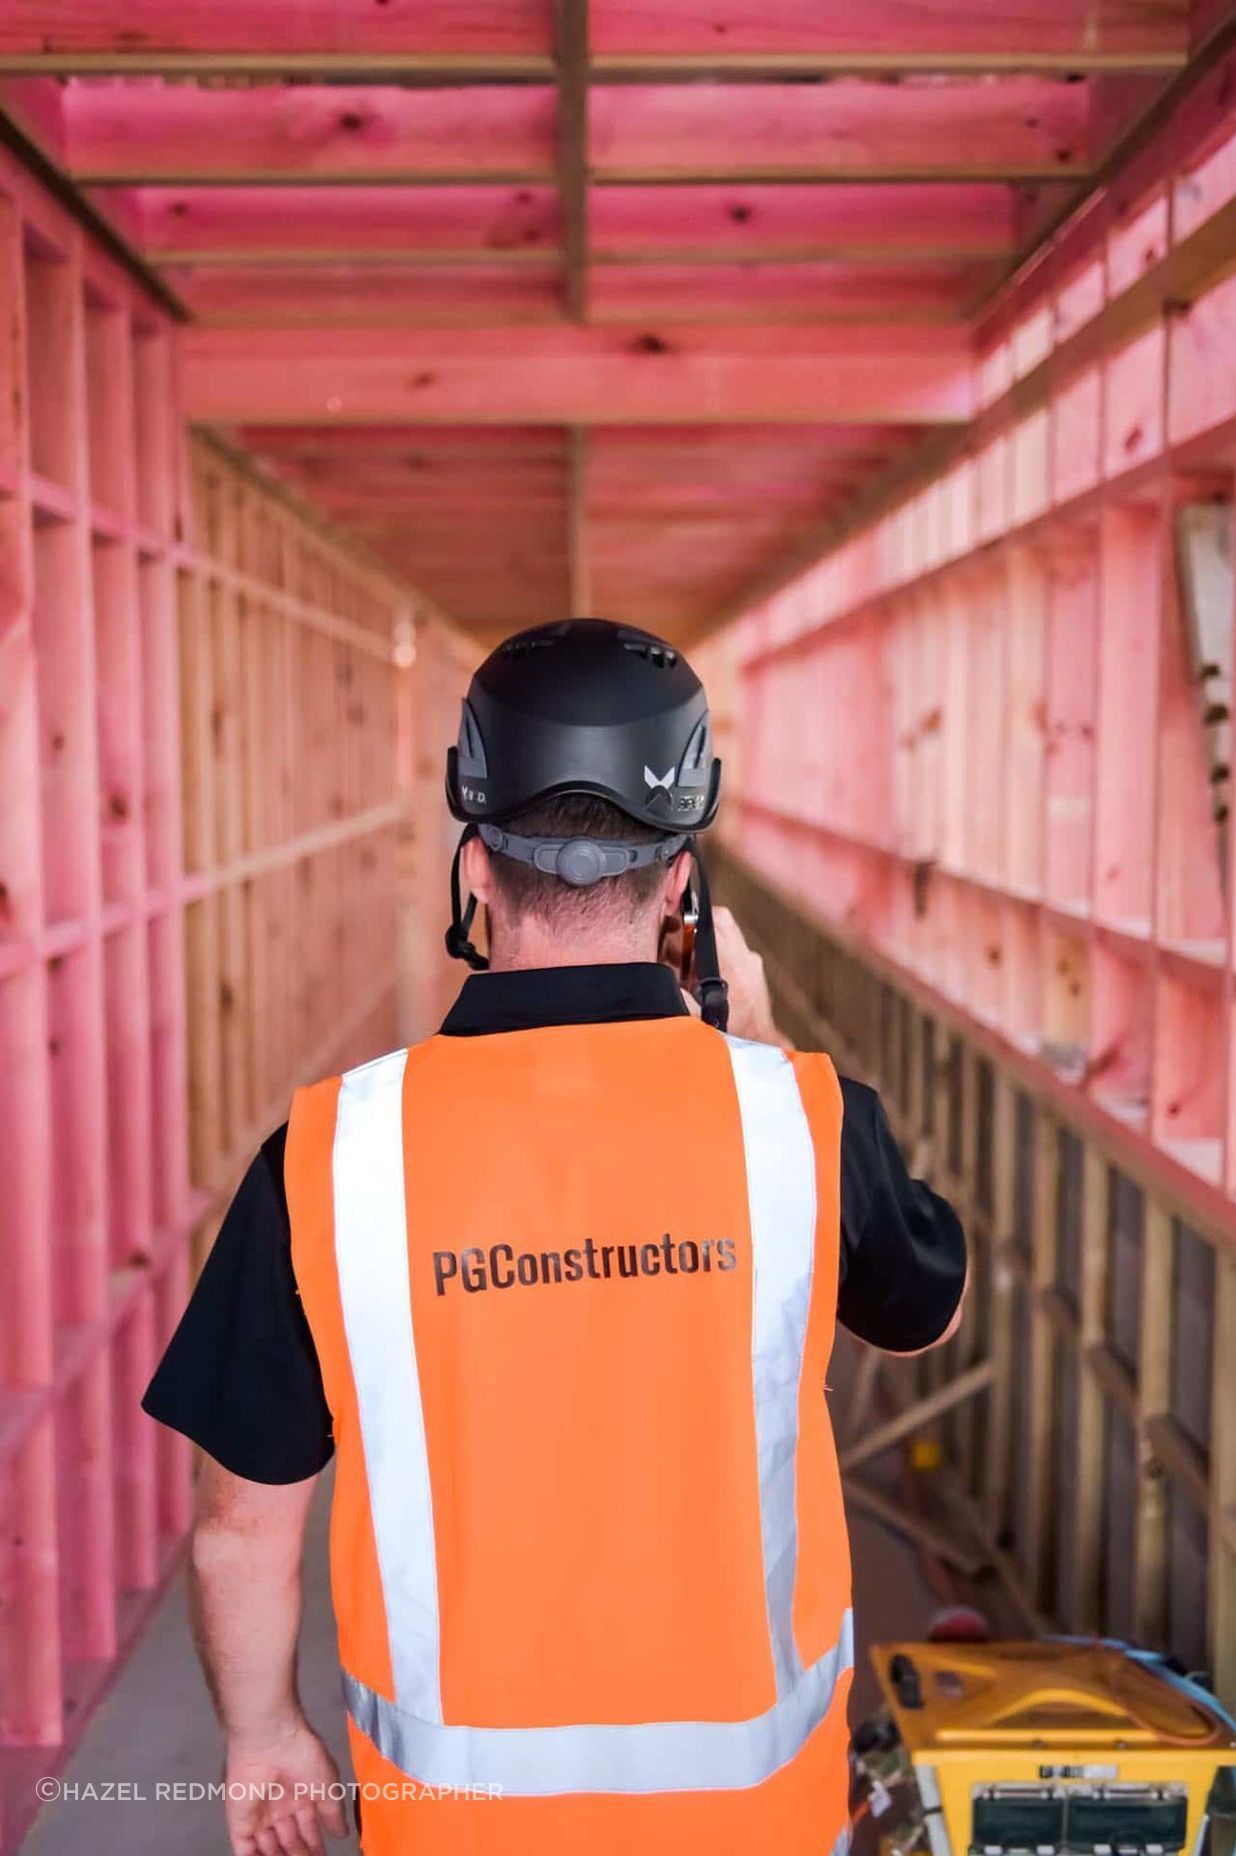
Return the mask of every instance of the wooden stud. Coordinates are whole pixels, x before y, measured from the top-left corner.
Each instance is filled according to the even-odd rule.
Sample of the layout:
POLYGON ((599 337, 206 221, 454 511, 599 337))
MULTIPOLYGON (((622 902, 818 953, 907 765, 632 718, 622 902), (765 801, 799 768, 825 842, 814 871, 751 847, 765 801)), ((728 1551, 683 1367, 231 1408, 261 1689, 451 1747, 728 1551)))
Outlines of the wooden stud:
POLYGON ((1236 1438, 1233 1434, 1236 1385, 1236 1264, 1230 1254, 1216 1258, 1216 1285, 1212 1411, 1211 1481, 1209 1519, 1210 1547, 1210 1607, 1212 1668, 1216 1691, 1229 1710, 1236 1705, 1236 1438))
MULTIPOLYGON (((978 1200, 978 1053, 963 1044, 960 1054, 960 1191, 953 1196, 969 1237, 974 1278, 963 1312, 961 1329, 950 1350, 954 1370, 960 1377, 982 1374, 984 1391, 995 1374, 989 1358, 981 1358, 978 1331, 978 1292, 980 1280, 990 1271, 991 1250, 989 1234, 978 1200)), ((962 1479, 968 1490, 977 1486, 979 1470, 980 1414, 975 1404, 966 1400, 951 1416, 945 1431, 951 1456, 959 1463, 962 1479)))
MULTIPOLYGON (((1097 1632, 1101 1627, 1100 1605, 1103 1511, 1104 1410, 1100 1387, 1079 1359, 1077 1367, 1077 1408, 1076 1445, 1072 1461, 1065 1470, 1072 1487, 1072 1527, 1066 1559, 1068 1590, 1060 1594, 1060 1608, 1075 1632, 1097 1632)), ((1108 1261, 1111 1236, 1109 1196, 1111 1176, 1104 1155, 1089 1145, 1084 1149, 1080 1225, 1080 1293, 1077 1314, 1077 1344, 1083 1353, 1101 1342, 1105 1333, 1108 1261)))
POLYGON ((1170 1403, 1173 1232, 1171 1215, 1159 1201, 1151 1199, 1146 1202, 1142 1241, 1142 1276, 1139 1363, 1136 1392, 1138 1422, 1140 1427, 1136 1510, 1133 1520, 1134 1560, 1134 1618, 1139 1640, 1153 1647, 1162 1645, 1166 1639, 1167 1505, 1164 1477, 1145 1442, 1144 1427, 1151 1417, 1168 1414, 1170 1403))
POLYGON ((849 1472, 915 1433, 926 1429, 947 1412, 951 1412, 987 1390, 993 1377, 993 1368, 989 1362, 983 1361, 957 1375, 926 1397, 900 1411, 896 1416, 841 1451, 840 1461, 843 1472, 849 1472))

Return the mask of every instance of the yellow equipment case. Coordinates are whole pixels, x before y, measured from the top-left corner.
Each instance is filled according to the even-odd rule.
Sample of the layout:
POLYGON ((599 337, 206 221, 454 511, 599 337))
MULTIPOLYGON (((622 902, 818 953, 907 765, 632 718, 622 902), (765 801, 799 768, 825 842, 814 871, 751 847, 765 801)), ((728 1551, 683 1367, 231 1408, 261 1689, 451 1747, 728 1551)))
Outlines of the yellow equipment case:
POLYGON ((854 1735, 855 1823, 868 1818, 879 1834, 882 1856, 906 1856, 919 1848, 937 1856, 995 1856, 1062 1851, 1078 1856, 1160 1856, 1199 1851, 1209 1810, 1218 1809, 1236 1771, 1236 1725, 1205 1689, 1175 1674, 1161 1660, 1110 1642, 1047 1641, 999 1643, 913 1643, 878 1646, 871 1652, 887 1708, 854 1735))

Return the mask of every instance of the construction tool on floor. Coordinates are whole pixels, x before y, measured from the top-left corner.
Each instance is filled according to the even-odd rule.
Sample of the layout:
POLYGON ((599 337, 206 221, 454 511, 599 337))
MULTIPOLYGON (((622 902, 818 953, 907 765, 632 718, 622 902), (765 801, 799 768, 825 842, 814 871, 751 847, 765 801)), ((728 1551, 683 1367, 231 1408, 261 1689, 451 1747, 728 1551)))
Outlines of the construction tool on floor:
POLYGON ((1198 1682, 1179 1675, 1162 1659, 1107 1640, 1053 1640, 997 1643, 912 1643, 875 1646, 871 1653, 886 1705, 853 1735, 853 1822, 863 1845, 891 1856, 1164 1856, 1200 1852, 1208 1819, 1229 1819, 1236 1790, 1236 1723, 1198 1682))

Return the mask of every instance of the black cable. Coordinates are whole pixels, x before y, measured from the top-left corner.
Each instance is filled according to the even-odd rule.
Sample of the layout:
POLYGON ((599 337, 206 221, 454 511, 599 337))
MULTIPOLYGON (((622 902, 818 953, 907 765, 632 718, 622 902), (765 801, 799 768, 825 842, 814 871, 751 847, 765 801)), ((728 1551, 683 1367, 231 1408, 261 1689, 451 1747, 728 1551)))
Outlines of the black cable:
POLYGON ((695 931, 695 962, 697 979, 694 993, 700 1005, 702 1021, 724 1033, 728 1027, 728 984, 720 974, 710 895, 705 869, 697 850, 694 858, 696 886, 698 898, 698 918, 695 931))

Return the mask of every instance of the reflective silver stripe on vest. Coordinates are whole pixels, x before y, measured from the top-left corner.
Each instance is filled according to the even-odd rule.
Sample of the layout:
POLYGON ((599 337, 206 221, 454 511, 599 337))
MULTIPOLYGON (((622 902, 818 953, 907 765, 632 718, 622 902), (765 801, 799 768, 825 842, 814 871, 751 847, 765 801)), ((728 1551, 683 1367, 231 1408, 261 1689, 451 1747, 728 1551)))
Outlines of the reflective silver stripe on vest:
POLYGON ((797 1567, 796 1489, 799 1392, 813 1269, 816 1215, 815 1159, 811 1136, 792 1063, 783 1051, 773 1046, 728 1038, 743 1130, 753 1261, 752 1359, 766 1603, 778 1698, 788 1695, 803 1672, 794 1634, 792 1613, 797 1567))
POLYGON ((357 1400, 396 1697, 402 1707, 430 1722, 441 1721, 439 1616, 430 1480, 410 1302, 402 1105, 406 1050, 346 1074, 339 1097, 333 1159, 336 1258, 344 1324, 357 1400))
POLYGON ((667 1722, 609 1725, 594 1724, 528 1728, 491 1728, 434 1724, 416 1718, 348 1675, 344 1676, 345 1699, 354 1721, 389 1762, 425 1784, 452 1788, 495 1787, 505 1796, 544 1797, 575 1793, 643 1794, 682 1791, 743 1789, 763 1782, 795 1756, 828 1712, 840 1677, 853 1666, 853 1618, 847 1610, 837 1645, 801 1676, 795 1688, 763 1715, 741 1721, 667 1722))

